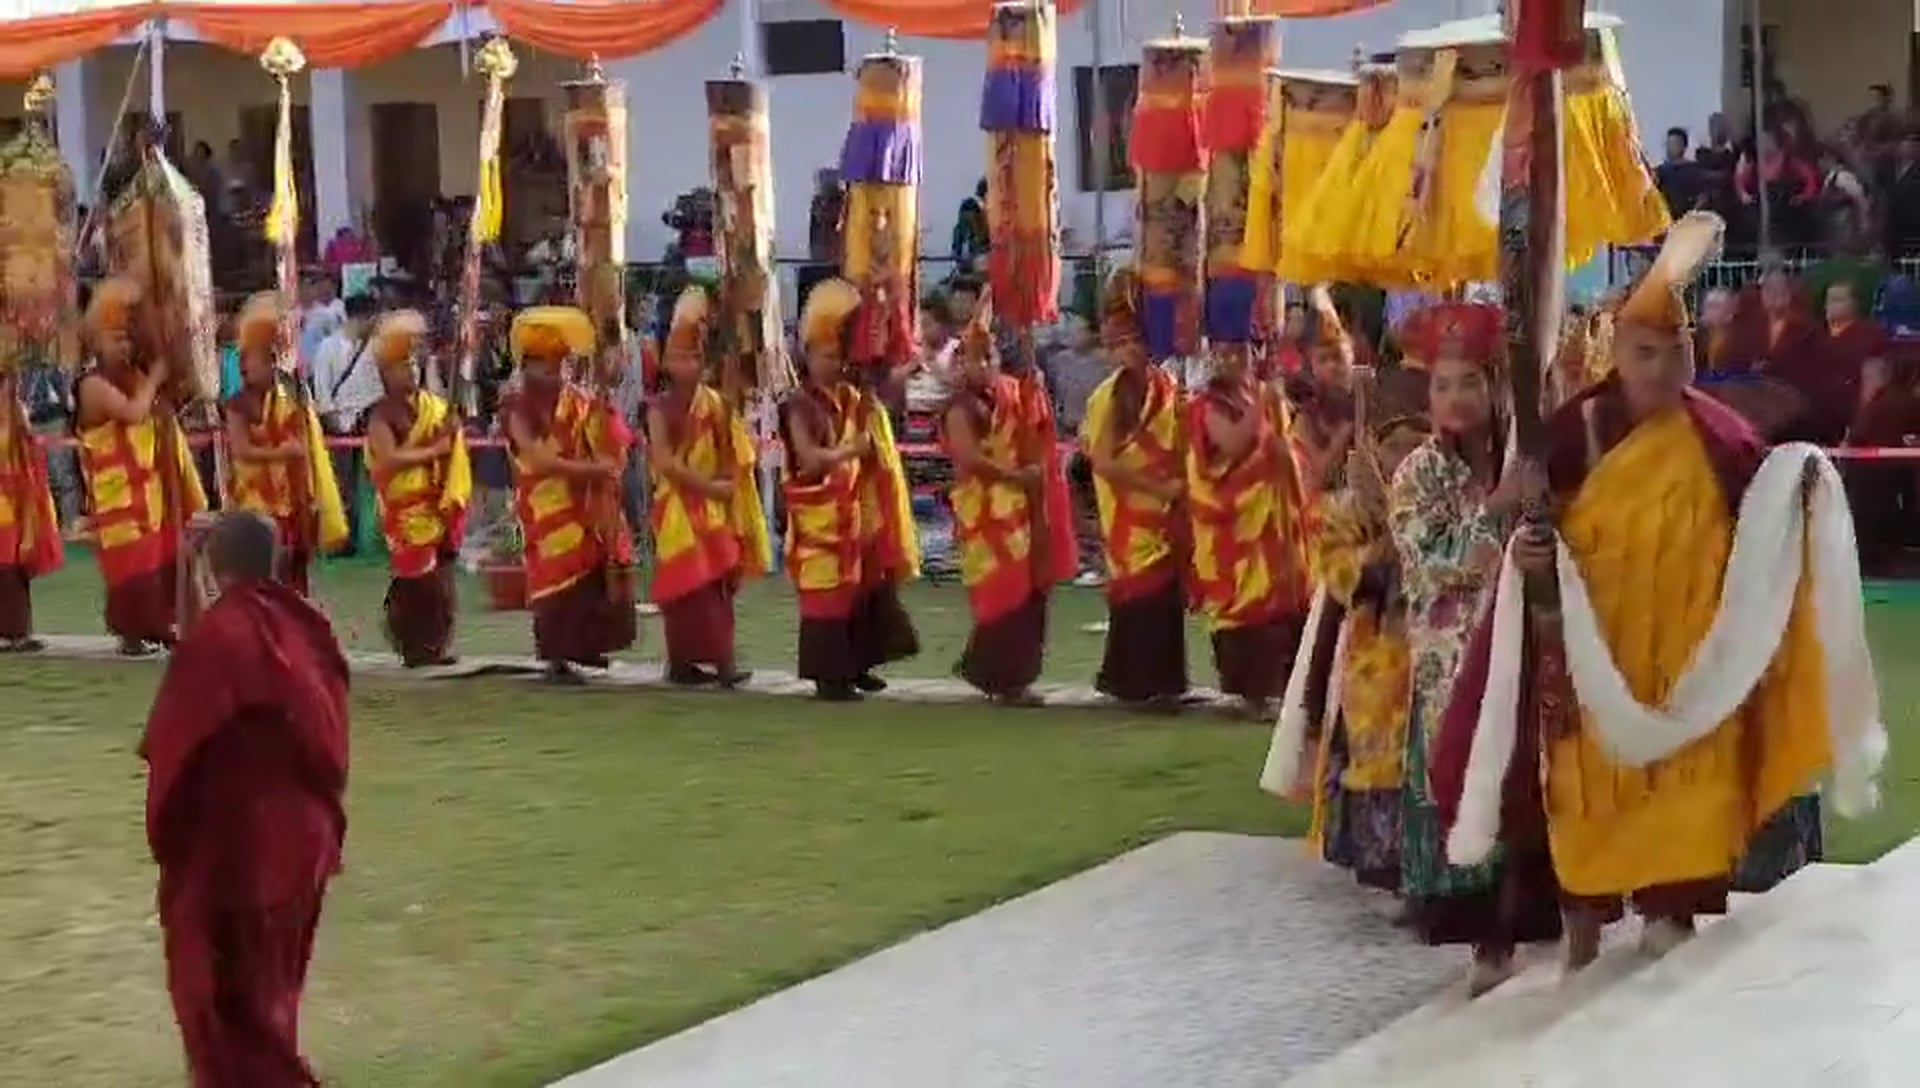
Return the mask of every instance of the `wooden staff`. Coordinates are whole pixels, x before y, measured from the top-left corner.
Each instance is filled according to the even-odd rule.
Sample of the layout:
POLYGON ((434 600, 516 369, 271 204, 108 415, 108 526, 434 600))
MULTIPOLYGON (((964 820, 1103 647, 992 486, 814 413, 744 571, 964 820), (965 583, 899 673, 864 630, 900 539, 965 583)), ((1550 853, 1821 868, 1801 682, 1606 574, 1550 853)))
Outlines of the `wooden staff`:
MULTIPOLYGON (((291 77, 306 67, 306 57, 292 41, 276 36, 259 57, 260 66, 278 83, 279 109, 273 164, 273 194, 264 229, 276 255, 276 285, 280 297, 279 340, 282 351, 275 370, 292 376, 293 395, 304 446, 311 450, 313 422, 303 364, 296 348, 298 337, 298 280, 297 247, 299 208, 292 158, 292 108, 291 77)), ((315 466, 304 461, 287 467, 293 526, 289 550, 309 552, 311 571, 317 573, 318 516, 311 485, 315 466)), ((224 457, 225 428, 216 430, 216 457, 224 457)))
POLYGON ((481 263, 486 246, 499 240, 504 214, 500 156, 506 83, 516 74, 518 61, 505 38, 494 37, 485 43, 474 57, 474 68, 486 81, 479 140, 478 175, 457 299, 454 367, 450 376, 450 401, 457 420, 465 420, 473 406, 468 403, 476 386, 475 375, 480 346, 479 329, 481 263))
MULTIPOLYGON (((1547 434, 1541 411, 1540 385, 1543 367, 1555 341, 1548 324, 1557 321, 1555 288, 1564 258, 1561 201, 1559 68, 1577 62, 1584 47, 1583 0, 1509 0, 1505 24, 1513 67, 1504 130, 1499 225, 1501 278, 1505 301, 1508 369, 1518 457, 1524 464, 1545 465, 1547 434)), ((1529 533, 1552 532, 1551 498, 1538 480, 1522 497, 1521 511, 1529 533)), ((1552 574, 1527 575, 1527 599, 1540 618, 1558 615, 1558 585, 1552 574)))

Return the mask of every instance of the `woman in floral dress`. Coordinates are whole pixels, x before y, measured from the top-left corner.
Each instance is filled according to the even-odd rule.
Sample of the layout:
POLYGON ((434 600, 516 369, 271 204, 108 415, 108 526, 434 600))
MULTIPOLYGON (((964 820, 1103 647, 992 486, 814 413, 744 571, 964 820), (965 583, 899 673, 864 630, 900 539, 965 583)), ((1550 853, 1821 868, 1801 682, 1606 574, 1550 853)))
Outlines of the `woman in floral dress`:
POLYGON ((1493 412, 1493 377, 1502 322, 1497 308, 1450 303, 1415 313, 1400 336, 1410 355, 1428 361, 1433 436, 1403 461, 1392 478, 1388 515, 1404 573, 1412 660, 1412 698, 1406 736, 1406 771, 1402 813, 1401 883, 1414 927, 1428 943, 1465 943, 1473 946, 1472 993, 1484 993, 1512 975, 1512 954, 1518 942, 1557 939, 1560 928, 1557 892, 1545 846, 1468 868, 1447 865, 1442 824, 1427 782, 1427 753, 1448 703, 1453 673, 1499 566, 1519 495, 1519 472, 1500 473, 1502 429, 1493 412))

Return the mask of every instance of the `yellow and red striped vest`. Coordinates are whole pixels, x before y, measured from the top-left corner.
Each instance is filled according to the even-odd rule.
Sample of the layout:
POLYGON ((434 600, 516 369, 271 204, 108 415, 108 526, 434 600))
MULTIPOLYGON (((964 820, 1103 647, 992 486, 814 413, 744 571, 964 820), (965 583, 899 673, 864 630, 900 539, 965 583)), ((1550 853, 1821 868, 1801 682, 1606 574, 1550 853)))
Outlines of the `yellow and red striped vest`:
POLYGON ((43 450, 30 432, 9 423, 7 405, 0 402, 0 567, 17 567, 36 577, 60 567, 64 557, 56 510, 47 475, 43 450))
POLYGON ((206 497, 183 432, 172 417, 152 417, 132 425, 110 421, 77 429, 81 465, 86 482, 98 563, 109 585, 152 573, 176 555, 184 519, 207 509, 206 497), (163 426, 169 432, 177 454, 173 481, 178 510, 167 510, 168 488, 156 468, 163 426))
MULTIPOLYGON (((1143 371, 1116 370, 1090 394, 1082 426, 1082 442, 1091 449, 1110 443, 1121 466, 1151 478, 1172 481, 1184 476, 1181 454, 1184 437, 1180 389, 1171 374, 1157 367, 1148 367, 1143 371), (1120 434, 1114 395, 1122 381, 1145 381, 1141 417, 1130 430, 1120 434)), ((1180 574, 1178 537, 1185 529, 1176 523, 1176 504, 1142 491, 1118 488, 1096 473, 1094 484, 1109 575, 1106 592, 1111 603, 1124 603, 1157 591, 1180 574)))
POLYGON ((802 618, 844 618, 853 605, 863 577, 860 478, 863 466, 860 460, 844 461, 819 476, 799 473, 791 431, 810 424, 809 416, 817 413, 826 420, 825 433, 814 437, 829 447, 852 441, 859 427, 857 413, 847 410, 848 400, 832 392, 803 387, 783 409, 787 448, 782 467, 782 489, 786 508, 785 567, 799 597, 802 618))
MULTIPOLYGON (((343 544, 348 533, 344 507, 321 431, 311 410, 277 383, 260 394, 258 415, 246 422, 249 441, 260 447, 278 447, 297 440, 307 447, 306 462, 260 461, 234 457, 227 487, 229 503, 234 508, 252 511, 272 518, 281 529, 282 540, 329 551, 343 544), (303 490, 311 527, 296 524, 296 497, 303 490), (304 539, 317 531, 318 540, 304 539), (305 473, 304 482, 295 474, 305 473)), ((241 411, 240 398, 252 395, 244 392, 228 400, 228 412, 241 411)))
POLYGON ((707 478, 726 476, 735 485, 731 500, 701 494, 661 473, 654 473, 650 515, 656 558, 650 592, 656 604, 672 602, 721 578, 762 574, 771 560, 754 474, 756 459, 751 436, 743 421, 712 387, 702 384, 695 389, 681 417, 669 423, 671 449, 661 451, 692 472, 707 478))
MULTIPOLYGON (((434 462, 398 467, 384 466, 374 460, 370 465, 382 530, 388 550, 390 570, 397 578, 419 577, 435 570, 441 550, 458 545, 472 493, 471 463, 464 434, 455 429, 450 453, 434 462)), ((418 389, 410 395, 413 422, 406 435, 396 437, 402 447, 425 446, 448 421, 452 411, 446 400, 418 389)))
POLYGON ((1298 494, 1288 442, 1276 428, 1277 411, 1270 388, 1251 383, 1229 387, 1215 383, 1194 400, 1189 415, 1188 504, 1192 528, 1191 562, 1197 607, 1220 629, 1267 622, 1300 610, 1306 593, 1298 494), (1217 408, 1236 418, 1245 411, 1259 412, 1260 421, 1251 447, 1231 463, 1212 452, 1206 428, 1207 413, 1217 408))
POLYGON ((921 559, 904 465, 896 444, 887 410, 870 393, 850 383, 840 383, 832 393, 838 413, 848 419, 856 432, 864 431, 872 438, 872 451, 863 458, 858 483, 861 512, 860 531, 867 558, 862 575, 870 582, 907 580, 918 576, 921 559))
MULTIPOLYGON (((992 479, 980 473, 961 471, 950 491, 962 575, 975 621, 985 625, 1022 607, 1034 593, 1032 550, 1033 511, 1027 489, 1004 479, 992 479)), ((984 425, 979 428, 977 454, 983 460, 1002 469, 1013 470, 1021 464, 1021 444, 1027 421, 1020 387, 1013 377, 999 376, 980 392, 966 391, 960 395, 978 405, 984 425)), ((963 404, 959 410, 967 411, 974 405, 963 404)))
MULTIPOLYGON (((525 537, 525 564, 529 600, 536 600, 567 589, 607 560, 592 521, 587 482, 556 474, 536 474, 516 447, 514 454, 516 512, 525 537)), ((561 459, 586 460, 594 456, 589 432, 595 416, 593 400, 569 385, 560 391, 545 437, 561 459)))

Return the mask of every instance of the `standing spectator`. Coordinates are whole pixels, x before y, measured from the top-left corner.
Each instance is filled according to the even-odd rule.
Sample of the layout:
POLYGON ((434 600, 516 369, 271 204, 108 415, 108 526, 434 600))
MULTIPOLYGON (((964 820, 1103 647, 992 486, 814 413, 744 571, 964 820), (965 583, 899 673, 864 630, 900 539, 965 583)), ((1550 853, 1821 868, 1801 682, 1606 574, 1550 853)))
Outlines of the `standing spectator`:
POLYGON ((343 265, 368 263, 377 260, 377 253, 370 241, 350 224, 340 227, 325 245, 322 258, 322 266, 329 275, 339 278, 343 265))
POLYGON ((1804 247, 1813 239, 1813 214, 1820 194, 1821 180, 1813 165, 1782 145, 1769 130, 1758 135, 1757 156, 1743 156, 1736 172, 1736 190, 1748 217, 1757 223, 1760 197, 1767 196, 1772 219, 1775 246, 1804 247))
MULTIPOLYGON (((344 303, 345 321, 317 347, 310 370, 314 407, 323 429, 332 437, 357 437, 364 434, 367 413, 384 395, 378 367, 368 348, 375 303, 369 297, 357 296, 344 303)), ((349 524, 347 555, 357 546, 364 452, 355 445, 331 448, 334 471, 349 524)))
POLYGON ((313 364, 321 344, 341 328, 347 321, 346 307, 339 297, 337 284, 331 275, 324 274, 303 284, 303 302, 299 315, 299 343, 301 363, 309 367, 313 364))
POLYGON ((1886 83, 1875 83, 1869 89, 1869 107, 1851 122, 1851 126, 1865 154, 1866 161, 1858 164, 1876 179, 1882 178, 1890 165, 1894 149, 1901 139, 1901 123, 1893 105, 1892 88, 1886 83))
MULTIPOLYGON (((1720 215, 1728 222, 1730 232, 1744 232, 1735 185, 1735 177, 1741 154, 1734 144, 1729 123, 1724 113, 1713 113, 1707 120, 1707 142, 1695 150, 1694 159, 1700 170, 1700 182, 1706 193, 1706 207, 1720 215)), ((1743 237, 1741 241, 1751 245, 1751 240, 1743 237)))
POLYGON ((1823 175, 1819 201, 1821 241, 1831 252, 1853 254, 1865 249, 1871 221, 1871 208, 1863 182, 1833 146, 1822 148, 1820 161, 1823 175))
POLYGON ((844 213, 845 194, 838 169, 823 168, 816 172, 815 190, 810 201, 809 222, 809 259, 816 264, 838 265, 841 255, 841 223, 844 213))
POLYGON ((226 198, 225 179, 216 161, 211 145, 204 141, 197 141, 193 146, 189 160, 183 166, 183 172, 202 197, 210 225, 217 219, 224 219, 227 212, 224 202, 226 198))
POLYGON ((1896 146, 1890 180, 1885 191, 1884 231, 1886 252, 1890 258, 1908 255, 1920 249, 1920 133, 1910 131, 1902 135, 1896 146))
POLYGON ((976 263, 990 248, 990 231, 985 204, 988 194, 988 181, 983 178, 978 182, 975 193, 960 204, 951 238, 950 254, 958 271, 968 273, 976 272, 976 263))
POLYGON ((1690 135, 1684 127, 1675 127, 1668 130, 1665 143, 1665 159, 1655 170, 1657 186, 1671 214, 1676 218, 1696 208, 1705 206, 1709 188, 1698 163, 1688 158, 1690 135))
MULTIPOLYGON (((1060 435, 1078 434, 1084 422, 1087 402, 1092 392, 1111 372, 1085 317, 1072 317, 1066 346, 1052 355, 1045 366, 1060 435)), ((1091 468, 1083 453, 1076 451, 1068 463, 1068 477, 1076 514, 1076 538, 1079 548, 1078 585, 1100 584, 1101 544, 1097 512, 1094 506, 1091 468)))

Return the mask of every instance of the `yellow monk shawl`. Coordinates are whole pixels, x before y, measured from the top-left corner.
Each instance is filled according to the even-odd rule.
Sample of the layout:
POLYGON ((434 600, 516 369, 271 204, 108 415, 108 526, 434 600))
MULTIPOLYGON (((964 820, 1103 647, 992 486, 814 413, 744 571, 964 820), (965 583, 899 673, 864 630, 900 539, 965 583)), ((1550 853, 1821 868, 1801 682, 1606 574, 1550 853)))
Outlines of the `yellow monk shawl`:
MULTIPOLYGON (((1125 467, 1152 478, 1173 480, 1181 478, 1184 435, 1179 389, 1170 373, 1152 366, 1139 375, 1146 384, 1139 420, 1130 433, 1120 434, 1115 399, 1117 384, 1128 377, 1129 370, 1116 370, 1089 396, 1081 431, 1082 444, 1096 450, 1111 440, 1116 459, 1125 467)), ((1123 603, 1159 589, 1176 555, 1174 504, 1142 491, 1120 490, 1096 473, 1094 488, 1110 576, 1107 588, 1109 600, 1123 603)))
POLYGON ((291 395, 277 383, 262 394, 258 418, 247 423, 250 440, 261 445, 276 446, 289 441, 301 441, 306 447, 305 463, 258 461, 235 458, 227 489, 229 502, 235 507, 283 520, 294 517, 293 472, 306 471, 307 500, 312 504, 317 530, 317 547, 320 552, 331 552, 345 544, 349 531, 345 508, 321 428, 311 407, 291 395))
MULTIPOLYGON (((1641 424, 1597 462, 1565 515, 1557 560, 1568 671, 1580 706, 1579 729, 1547 741, 1549 826, 1559 879, 1574 894, 1599 895, 1726 874, 1759 824, 1829 771, 1835 809, 1849 816, 1873 807, 1874 779, 1887 746, 1866 639, 1852 524, 1839 474, 1818 449, 1798 443, 1776 447, 1761 464, 1732 520, 1700 434, 1688 411, 1677 409, 1641 424)), ((1501 783, 1516 744, 1524 616, 1520 574, 1510 555, 1496 586, 1491 661, 1448 851, 1453 864, 1474 864, 1489 856, 1498 831, 1501 783)))
MULTIPOLYGON (((1353 790, 1393 788, 1402 784, 1406 719, 1412 690, 1411 655, 1402 611, 1390 608, 1384 615, 1372 604, 1355 600, 1365 568, 1380 562, 1397 560, 1391 536, 1375 515, 1366 511, 1350 488, 1328 495, 1308 548, 1309 572, 1317 588, 1286 688, 1260 781, 1263 790, 1288 797, 1297 781, 1310 728, 1307 698, 1312 663, 1318 650, 1315 640, 1328 607, 1344 607, 1348 610, 1341 624, 1326 701, 1330 713, 1342 713, 1349 761, 1340 785, 1353 790)), ((1321 747, 1314 753, 1316 768, 1331 755, 1325 746, 1333 731, 1321 729, 1321 747)))
MULTIPOLYGON (((471 500, 473 485, 470 455, 463 432, 455 428, 449 453, 433 463, 394 467, 373 463, 371 467, 379 516, 388 551, 390 571, 398 577, 417 577, 435 570, 444 543, 458 543, 471 500)), ((423 447, 450 422, 452 411, 447 401, 422 389, 410 394, 414 422, 406 435, 395 437, 402 447, 423 447)))

